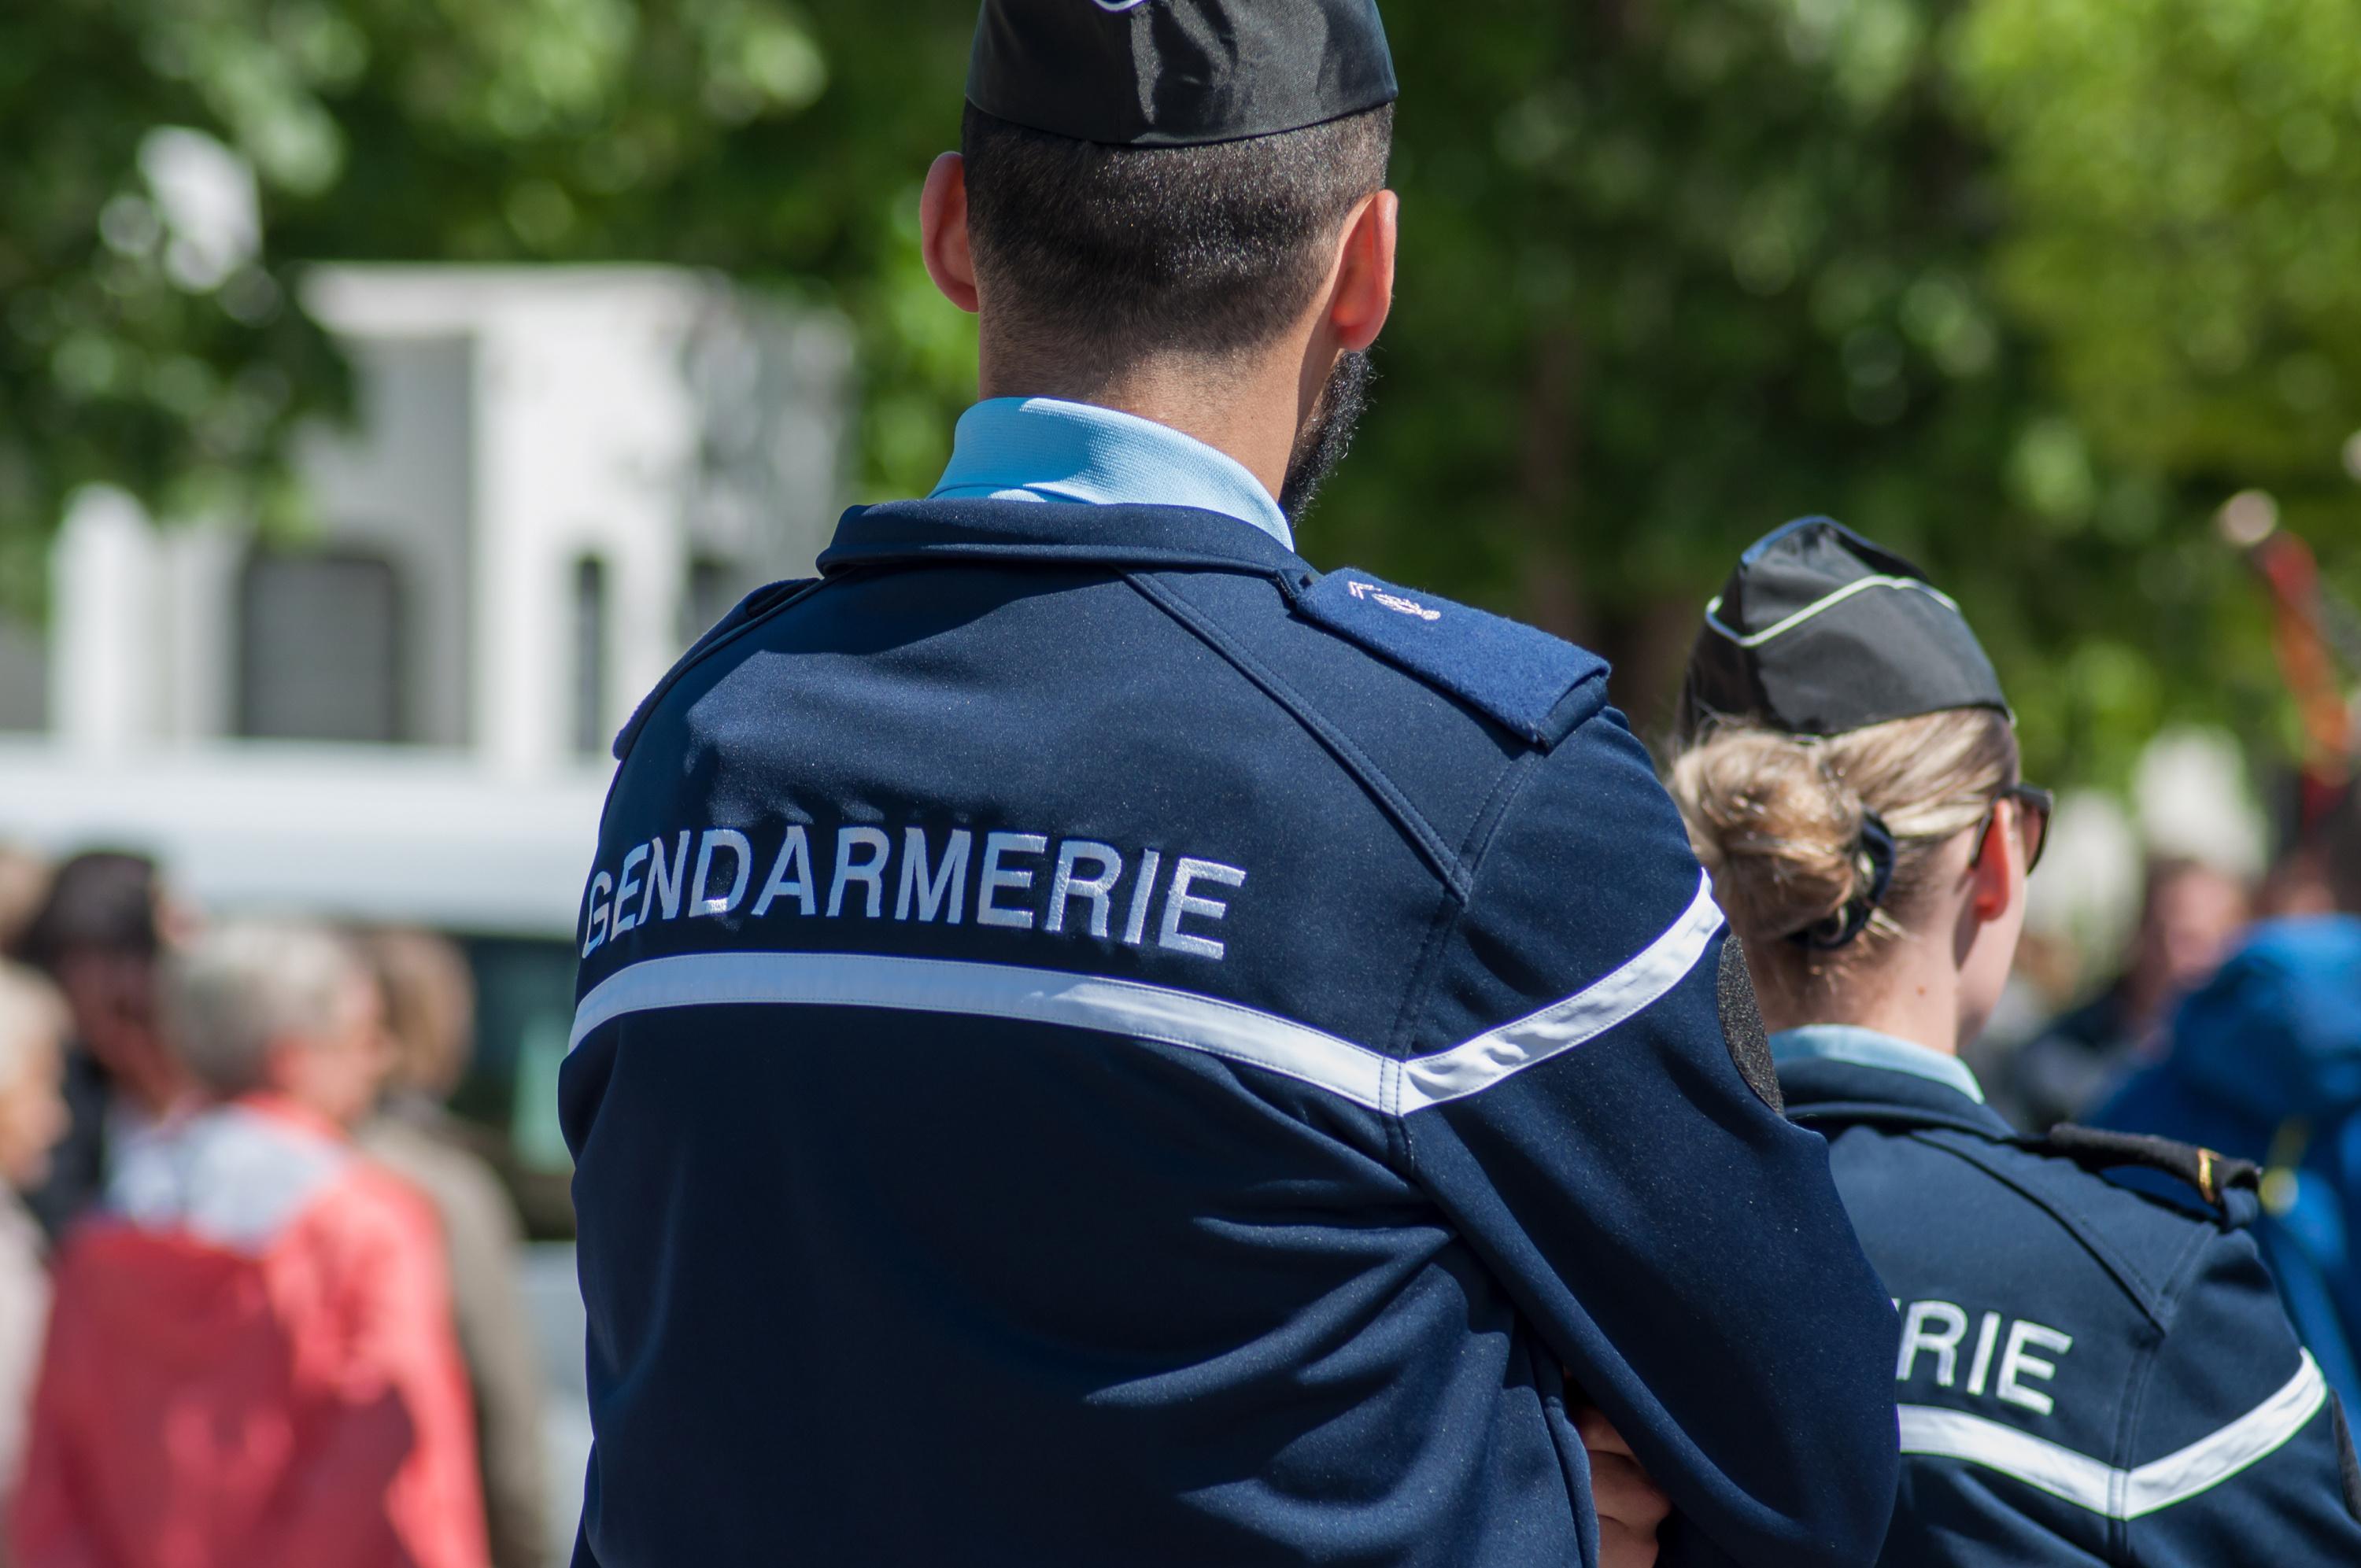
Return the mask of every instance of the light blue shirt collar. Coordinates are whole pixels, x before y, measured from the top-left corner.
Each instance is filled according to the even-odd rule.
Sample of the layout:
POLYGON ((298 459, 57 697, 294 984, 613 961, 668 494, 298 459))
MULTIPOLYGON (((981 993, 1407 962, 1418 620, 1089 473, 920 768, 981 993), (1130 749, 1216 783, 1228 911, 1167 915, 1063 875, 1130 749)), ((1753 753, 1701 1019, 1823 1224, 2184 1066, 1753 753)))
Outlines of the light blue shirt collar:
POLYGON ((994 499, 1093 504, 1148 504, 1189 507, 1226 514, 1260 529, 1292 551, 1293 542, 1287 517, 1257 478, 1234 457, 1170 427, 1118 411, 1046 398, 998 398, 974 403, 957 422, 953 455, 931 498, 994 499))
POLYGON ((1821 1059, 1905 1073, 1949 1087, 1982 1105, 1985 1098, 1974 1073, 1959 1058, 1866 1028, 1842 1025, 1815 1025, 1773 1034, 1768 1041, 1774 1062, 1821 1059))

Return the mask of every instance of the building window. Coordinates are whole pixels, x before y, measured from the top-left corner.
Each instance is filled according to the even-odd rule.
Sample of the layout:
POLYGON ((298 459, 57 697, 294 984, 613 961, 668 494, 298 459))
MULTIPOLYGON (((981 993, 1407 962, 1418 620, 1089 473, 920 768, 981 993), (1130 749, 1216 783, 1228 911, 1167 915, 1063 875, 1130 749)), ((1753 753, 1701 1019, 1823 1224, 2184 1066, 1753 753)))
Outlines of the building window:
POLYGON ((574 630, 575 672, 573 729, 575 751, 592 759, 605 754, 609 745, 609 606, 605 562, 595 556, 584 556, 577 562, 574 588, 574 630))
POLYGON ((49 663, 47 645, 38 629, 0 612, 0 730, 38 730, 46 728, 49 663))
POLYGON ((684 647, 694 643, 732 609, 744 593, 741 573, 733 563, 700 554, 691 557, 688 565, 680 636, 684 647))
POLYGON ((393 565, 379 554, 349 550, 313 551, 257 548, 244 565, 239 594, 236 732, 248 738, 390 743, 405 738, 401 685, 400 585, 393 565))

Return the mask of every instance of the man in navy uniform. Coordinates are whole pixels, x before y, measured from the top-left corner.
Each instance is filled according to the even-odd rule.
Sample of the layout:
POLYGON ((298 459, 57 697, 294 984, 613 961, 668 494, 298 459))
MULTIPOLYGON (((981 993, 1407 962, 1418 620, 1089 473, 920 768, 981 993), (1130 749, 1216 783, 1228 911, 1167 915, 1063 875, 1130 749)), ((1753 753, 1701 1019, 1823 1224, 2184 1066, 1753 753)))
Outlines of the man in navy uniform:
POLYGON ((933 498, 849 512, 813 580, 758 592, 696 647, 627 728, 582 916, 580 998, 562 1102, 577 1177, 594 1432, 579 1568, 753 1563, 1589 1565, 1603 1547, 1577 1409, 1595 1406, 1671 1499, 1665 1562, 1864 1564, 1883 1535, 1896 1473, 1892 1310, 1843 1219, 1820 1139, 1784 1122, 1743 972, 1673 810, 1587 652, 1517 624, 1294 554, 1290 522, 1341 446, 1393 286, 1397 199, 1383 189, 1396 83, 1370 0, 986 0, 961 140, 930 172, 922 206, 926 263, 948 297, 982 316, 982 390, 933 498))

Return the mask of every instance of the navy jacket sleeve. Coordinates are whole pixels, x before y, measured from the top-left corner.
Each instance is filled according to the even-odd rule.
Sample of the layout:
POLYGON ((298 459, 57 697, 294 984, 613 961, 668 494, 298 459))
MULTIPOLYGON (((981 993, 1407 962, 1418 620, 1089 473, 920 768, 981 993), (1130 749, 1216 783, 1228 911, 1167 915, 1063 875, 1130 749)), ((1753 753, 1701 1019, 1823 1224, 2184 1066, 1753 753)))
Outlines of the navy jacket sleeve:
POLYGON ((1764 1568, 1872 1562, 1893 1507, 1898 1464, 1892 1377, 1897 1334, 1892 1306, 1855 1239, 1830 1177, 1823 1139, 1790 1124, 1745 1081, 1725 1035, 1715 984, 1725 936, 1675 810, 1620 715, 1605 711, 1550 751, 1532 753, 1508 784, 1456 927, 1438 934, 1416 1006, 1422 1040, 1467 1040, 1487 1018, 1516 1020, 1482 1034, 1480 1058, 1454 1080, 1406 1082, 1401 1130, 1411 1165, 1593 1401, 1611 1418, 1674 1501, 1700 1562, 1730 1557, 1764 1568))
POLYGON ((2141 1568, 2205 1568, 2227 1563, 2268 1563, 2293 1567, 2361 1563, 2361 1519, 2356 1519, 2345 1469, 2349 1440, 2319 1368, 2299 1346, 2250 1238, 2235 1233, 2209 1237, 2145 1386, 2136 1390, 2131 1465, 2112 1477, 2127 1543, 2125 1561, 2141 1568))

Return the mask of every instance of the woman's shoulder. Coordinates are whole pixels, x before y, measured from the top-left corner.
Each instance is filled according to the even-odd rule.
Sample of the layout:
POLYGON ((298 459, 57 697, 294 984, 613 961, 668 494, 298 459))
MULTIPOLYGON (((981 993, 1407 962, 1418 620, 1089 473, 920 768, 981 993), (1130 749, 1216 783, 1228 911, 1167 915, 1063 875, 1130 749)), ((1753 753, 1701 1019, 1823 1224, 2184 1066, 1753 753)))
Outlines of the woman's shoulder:
POLYGON ((2255 1167, 2193 1146, 2066 1125, 2042 1136, 2002 1136, 1954 1127, 1877 1128, 1874 1144, 1838 1157, 1849 1202, 1861 1183, 1858 1172, 1847 1181, 1840 1167, 1877 1163, 1890 1167, 1880 1228, 1890 1230, 1916 1216, 1926 1245, 1953 1248, 1953 1260, 2016 1274, 2043 1254, 2052 1268, 2073 1257, 2161 1331, 2169 1327, 2180 1299, 2208 1272, 2210 1256, 2219 1250, 2252 1252, 2241 1233, 2257 1214, 2255 1167))

